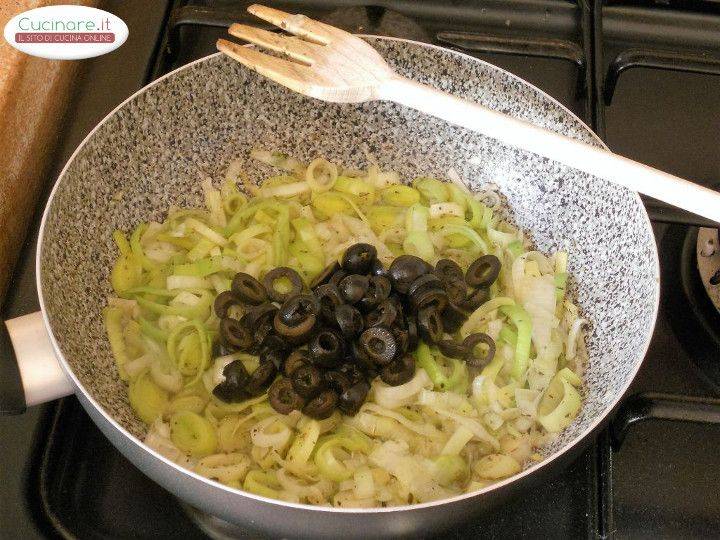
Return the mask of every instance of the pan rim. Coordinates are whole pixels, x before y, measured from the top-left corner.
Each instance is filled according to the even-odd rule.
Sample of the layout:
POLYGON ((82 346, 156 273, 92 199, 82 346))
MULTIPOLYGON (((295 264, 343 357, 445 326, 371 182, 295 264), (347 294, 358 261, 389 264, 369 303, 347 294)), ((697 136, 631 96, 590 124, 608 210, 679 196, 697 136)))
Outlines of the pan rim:
MULTIPOLYGON (((45 205, 41 221, 37 243, 35 267, 37 292, 43 321, 59 363, 73 385, 104 419, 111 426, 122 434, 134 446, 174 469, 177 474, 222 490, 230 497, 241 496, 280 507, 326 513, 371 515, 397 512, 418 511, 482 496, 502 489, 543 469, 583 443, 607 418, 616 408, 634 380, 645 359, 656 325, 660 299, 660 269, 658 253, 651 222, 641 198, 637 192, 632 192, 645 222, 646 230, 653 239, 654 302, 651 326, 647 332, 640 356, 626 383, 613 400, 584 431, 556 452, 513 476, 474 492, 460 494, 453 497, 424 503, 381 508, 339 508, 287 502, 258 495, 233 488, 202 476, 171 461, 146 445, 116 421, 87 391, 69 366, 52 331, 44 300, 41 279, 41 266, 45 229, 54 198, 70 165, 94 134, 117 112, 137 97, 162 81, 202 62, 208 61, 222 54, 217 52, 192 61, 162 76, 139 89, 111 110, 82 140, 61 170, 45 205)), ((359 34, 360 37, 381 41, 393 41, 452 53, 466 59, 483 64, 515 80, 524 86, 528 86, 564 111, 583 126, 590 135, 604 148, 609 149, 595 132, 581 119, 561 103, 547 93, 516 75, 495 65, 462 52, 431 44, 400 38, 359 34)))

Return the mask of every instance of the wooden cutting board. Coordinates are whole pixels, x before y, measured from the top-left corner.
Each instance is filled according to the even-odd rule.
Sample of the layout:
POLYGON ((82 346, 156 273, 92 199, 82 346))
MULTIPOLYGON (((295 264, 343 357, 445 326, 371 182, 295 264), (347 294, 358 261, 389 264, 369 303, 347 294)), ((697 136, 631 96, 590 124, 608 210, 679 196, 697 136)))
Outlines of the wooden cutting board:
MULTIPOLYGON (((17 51, 0 36, 0 141, 2 148, 0 155, 0 304, 4 297, 30 222, 42 190, 52 179, 46 177, 49 166, 48 162, 58 136, 63 114, 68 104, 72 82, 80 62, 39 59, 17 51)), ((47 5, 64 4, 95 5, 95 1, 6 0, 0 3, 0 28, 4 28, 9 19, 20 12, 47 5)))

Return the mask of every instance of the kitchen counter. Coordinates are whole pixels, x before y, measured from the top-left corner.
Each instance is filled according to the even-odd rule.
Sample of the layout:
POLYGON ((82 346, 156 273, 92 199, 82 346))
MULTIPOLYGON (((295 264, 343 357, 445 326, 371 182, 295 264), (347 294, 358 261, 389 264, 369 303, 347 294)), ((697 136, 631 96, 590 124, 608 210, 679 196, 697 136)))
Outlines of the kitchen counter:
MULTIPOLYGON (((154 49, 167 7, 164 1, 146 2, 142 0, 113 0, 99 3, 99 7, 120 16, 128 25, 130 32, 127 42, 119 49, 106 55, 80 62, 80 70, 73 87, 60 142, 51 152, 51 165, 41 192, 42 201, 46 199, 59 172, 76 147, 93 127, 118 104, 142 86, 146 76, 147 65, 154 49)), ((0 418, 0 526, 0 538, 28 540, 47 537, 34 526, 25 491, 30 472, 27 468, 34 445, 36 431, 41 428, 44 406, 30 408, 24 415, 0 418)), ((36 210, 9 287, 2 311, 4 320, 38 310, 34 271, 35 245, 43 205, 36 205, 36 210)))

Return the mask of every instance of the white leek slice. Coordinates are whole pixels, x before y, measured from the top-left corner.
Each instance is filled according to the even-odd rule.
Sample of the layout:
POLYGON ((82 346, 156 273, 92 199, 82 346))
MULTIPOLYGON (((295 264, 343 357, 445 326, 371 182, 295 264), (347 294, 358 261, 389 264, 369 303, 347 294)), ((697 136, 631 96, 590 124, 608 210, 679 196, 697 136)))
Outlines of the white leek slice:
POLYGON ((282 422, 274 415, 262 420, 250 429, 250 437, 254 445, 263 448, 270 448, 281 449, 286 445, 292 435, 290 428, 282 422))
POLYGON ((310 185, 304 181, 289 183, 263 187, 261 190, 261 194, 266 197, 294 197, 310 191, 310 185))
POLYGON ((571 370, 569 368, 565 367, 558 372, 558 376, 562 377, 568 382, 575 387, 582 387, 582 381, 578 375, 571 370))
POLYGON ((430 217, 434 219, 445 216, 449 216, 464 217, 464 212, 460 205, 456 203, 452 202, 442 202, 430 205, 430 217))
POLYGON ((195 467, 196 472, 206 477, 225 483, 236 481, 242 481, 250 467, 252 462, 248 456, 241 453, 223 453, 206 456, 200 459, 195 467))
POLYGON ((538 414, 537 419, 546 430, 551 433, 558 432, 570 425, 579 412, 581 405, 581 397, 579 393, 565 377, 558 374, 553 379, 543 395, 538 408, 538 414))
POLYGON ((574 321, 568 334, 566 352, 566 358, 573 361, 577 353, 577 343, 581 336, 582 328, 590 322, 587 319, 579 318, 574 321))
POLYGON ((458 455, 469 441, 474 437, 474 433, 464 425, 459 425, 453 434, 447 442, 441 452, 441 455, 458 455))
POLYGON ((317 158, 309 164, 305 172, 305 177, 307 184, 314 192, 320 193, 332 189, 338 177, 338 170, 336 165, 322 158, 317 158))
POLYGON ((499 449, 499 442, 496 438, 489 434, 485 428, 476 420, 459 415, 447 411, 439 410, 436 412, 441 416, 453 419, 458 425, 463 425, 471 431, 478 440, 488 443, 495 449, 499 449))
POLYGON ((418 369, 414 377, 408 382, 402 385, 392 387, 379 381, 373 383, 375 402, 382 407, 389 409, 393 409, 411 403, 416 395, 424 388, 432 388, 432 383, 424 369, 418 369))
POLYGON ((475 465, 474 468, 478 475, 482 478, 494 480, 498 480, 516 474, 521 471, 521 466, 515 459, 508 455, 502 454, 491 454, 481 458, 475 465))
POLYGON ((203 288, 210 288, 211 284, 208 280, 200 277, 194 276, 171 275, 166 278, 166 286, 168 290, 180 289, 203 288))
POLYGON ((373 476, 371 470, 366 466, 356 469, 353 476, 354 491, 357 498, 362 499, 369 498, 373 496, 375 492, 375 488, 373 476))
POLYGON ((222 235, 216 232, 205 224, 194 218, 188 218, 185 223, 187 227, 191 228, 215 244, 220 245, 224 245, 228 242, 222 235))
POLYGON ((515 389, 514 393, 515 395, 515 401, 518 408, 523 415, 534 417, 536 414, 539 401, 541 394, 539 391, 530 389, 515 389))
POLYGON ((454 392, 438 392, 423 389, 419 394, 418 403, 424 406, 428 406, 434 409, 441 408, 458 412, 465 416, 472 416, 475 410, 465 396, 454 392))
POLYGON ((309 420, 300 430, 287 453, 286 460, 286 466, 291 470, 297 471, 304 469, 320 435, 320 425, 318 421, 314 420, 309 420))
POLYGON ((410 430, 421 435, 432 438, 437 438, 442 437, 441 432, 430 423, 419 423, 413 422, 401 414, 384 408, 369 402, 364 404, 361 410, 364 412, 372 413, 394 419, 395 420, 410 430))
POLYGON ((473 332, 483 319, 492 312, 501 307, 507 305, 514 305, 515 301, 511 298, 507 297, 496 297, 484 303, 471 314, 461 328, 460 333, 463 338, 466 337, 473 332))

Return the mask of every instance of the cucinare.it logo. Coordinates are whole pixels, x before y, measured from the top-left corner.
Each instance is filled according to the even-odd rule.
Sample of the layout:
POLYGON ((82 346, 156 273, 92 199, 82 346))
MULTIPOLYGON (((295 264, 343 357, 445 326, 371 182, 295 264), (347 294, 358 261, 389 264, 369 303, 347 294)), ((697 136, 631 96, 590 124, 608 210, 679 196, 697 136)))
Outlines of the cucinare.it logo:
POLYGON ((67 5, 36 8, 19 14, 8 21, 4 29, 4 38, 10 45, 23 52, 31 55, 50 59, 71 60, 95 57, 115 50, 125 42, 128 36, 128 27, 120 18, 108 12, 99 9, 82 6, 67 5))

